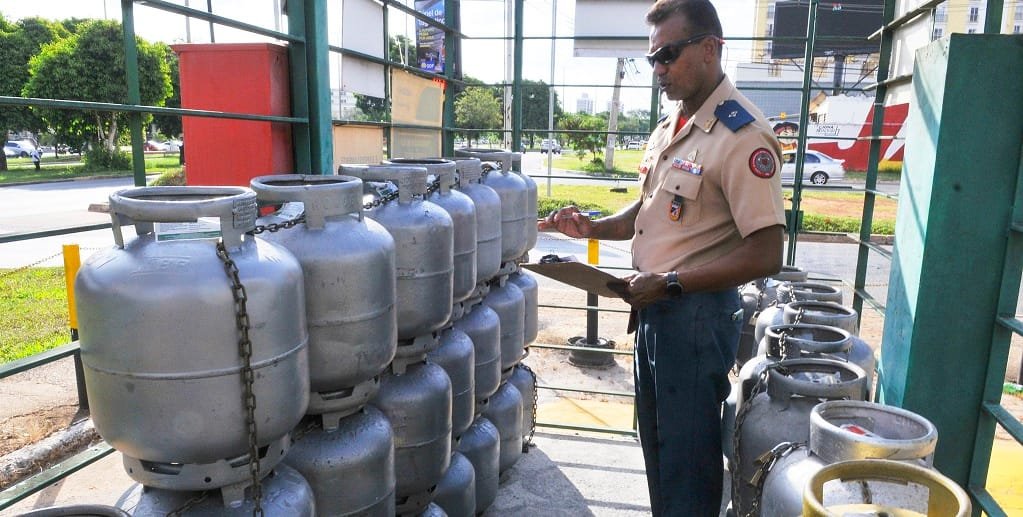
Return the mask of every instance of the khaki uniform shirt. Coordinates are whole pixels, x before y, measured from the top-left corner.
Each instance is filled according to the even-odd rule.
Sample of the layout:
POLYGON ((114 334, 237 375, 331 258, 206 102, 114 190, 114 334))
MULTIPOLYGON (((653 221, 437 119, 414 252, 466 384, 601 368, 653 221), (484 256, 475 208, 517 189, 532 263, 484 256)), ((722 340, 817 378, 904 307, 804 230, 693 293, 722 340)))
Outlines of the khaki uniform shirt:
POLYGON ((765 227, 785 224, 780 174, 780 147, 773 131, 757 108, 740 93, 726 76, 699 109, 675 135, 682 103, 652 132, 640 169, 642 203, 635 221, 635 233, 632 246, 634 269, 644 272, 684 271, 707 263, 725 255, 739 246, 743 238, 765 227), (754 119, 733 131, 729 126, 742 117, 754 119))

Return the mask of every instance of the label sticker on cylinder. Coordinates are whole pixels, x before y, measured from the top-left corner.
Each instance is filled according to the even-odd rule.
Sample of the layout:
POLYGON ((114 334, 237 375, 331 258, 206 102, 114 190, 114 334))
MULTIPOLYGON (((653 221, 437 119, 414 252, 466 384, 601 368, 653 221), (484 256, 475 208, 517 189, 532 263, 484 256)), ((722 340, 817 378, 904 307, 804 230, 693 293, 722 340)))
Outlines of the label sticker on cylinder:
POLYGON ((200 218, 194 222, 175 222, 171 223, 161 222, 154 223, 154 232, 157 242, 188 240, 216 239, 222 237, 220 222, 220 218, 200 218))

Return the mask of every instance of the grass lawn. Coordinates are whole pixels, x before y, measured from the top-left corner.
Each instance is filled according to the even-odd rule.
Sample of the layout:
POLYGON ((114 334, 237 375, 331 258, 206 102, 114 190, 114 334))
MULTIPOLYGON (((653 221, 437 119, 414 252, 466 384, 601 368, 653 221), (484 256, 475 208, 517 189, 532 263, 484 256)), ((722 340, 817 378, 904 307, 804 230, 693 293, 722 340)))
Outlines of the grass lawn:
MULTIPOLYGON (((76 155, 63 155, 58 158, 48 155, 41 160, 41 171, 36 171, 33 164, 29 158, 8 158, 8 171, 0 171, 0 184, 4 184, 69 179, 93 176, 129 176, 133 175, 133 170, 97 171, 86 171, 80 156, 76 155)), ((155 174, 180 169, 177 154, 150 154, 145 157, 146 169, 147 174, 155 174)))
MULTIPOLYGON (((554 154, 553 168, 570 170, 598 175, 623 175, 633 177, 638 176, 638 168, 643 156, 644 150, 632 150, 616 149, 614 153, 614 170, 610 172, 605 171, 602 165, 596 165, 591 162, 593 155, 589 153, 582 154, 566 149, 560 155, 554 154)), ((545 157, 544 167, 547 163, 545 157)), ((605 158, 602 154, 601 158, 605 158)))
POLYGON ((5 315, 0 321, 0 364, 45 351, 69 342, 68 314, 64 272, 62 268, 34 268, 12 271, 0 270, 0 311, 5 315))

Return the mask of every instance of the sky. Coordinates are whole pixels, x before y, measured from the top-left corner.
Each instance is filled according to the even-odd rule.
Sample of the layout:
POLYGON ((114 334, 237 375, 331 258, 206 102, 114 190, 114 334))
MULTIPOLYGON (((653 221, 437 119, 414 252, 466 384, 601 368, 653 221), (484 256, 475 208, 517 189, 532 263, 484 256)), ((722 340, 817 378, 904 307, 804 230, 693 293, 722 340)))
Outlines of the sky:
MULTIPOLYGON (((608 111, 617 61, 613 58, 578 58, 572 56, 572 42, 559 39, 555 45, 555 64, 553 78, 550 64, 551 40, 526 40, 524 45, 523 78, 555 84, 604 85, 608 87, 582 87, 560 86, 557 91, 565 111, 575 112, 577 99, 585 94, 594 101, 595 112, 608 111)), ((35 16, 53 19, 77 18, 104 18, 121 20, 120 0, 0 0, 0 12, 9 20, 35 16)), ((184 17, 136 4, 134 10, 136 33, 144 39, 172 44, 189 41, 201 43, 210 41, 210 25, 200 19, 187 23, 184 17)), ((557 2, 557 36, 562 37, 574 34, 575 0, 525 0, 525 36, 550 36, 552 28, 551 18, 552 2, 557 2)), ((464 73, 488 82, 501 82, 505 75, 507 58, 502 42, 475 39, 463 48, 464 73)), ((463 32, 475 36, 497 36, 505 27, 502 0, 463 0, 463 32)), ((274 6, 284 0, 210 0, 214 13, 268 28, 274 28, 274 6)), ((625 76, 622 80, 621 101, 625 111, 650 108, 651 68, 643 59, 636 59, 626 66, 625 76)), ((752 36, 754 0, 713 0, 722 22, 725 38, 752 36)), ((726 71, 733 76, 736 63, 750 60, 749 41, 731 41, 726 43, 724 56, 726 71)), ((216 25, 214 31, 216 42, 262 41, 262 37, 216 25)), ((410 16, 390 16, 391 34, 405 31, 414 41, 414 23, 410 16)), ((206 10, 207 0, 171 0, 201 10, 206 10)))

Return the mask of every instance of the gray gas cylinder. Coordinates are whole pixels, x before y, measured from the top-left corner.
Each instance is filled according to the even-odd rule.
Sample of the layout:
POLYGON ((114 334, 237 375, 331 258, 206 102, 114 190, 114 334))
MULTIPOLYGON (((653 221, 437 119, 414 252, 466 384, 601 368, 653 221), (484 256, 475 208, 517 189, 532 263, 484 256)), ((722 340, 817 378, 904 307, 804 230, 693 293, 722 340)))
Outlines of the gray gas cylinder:
POLYGON ((500 437, 500 452, 499 471, 503 473, 517 462, 522 453, 522 397, 518 390, 512 383, 505 382, 490 400, 482 414, 497 427, 500 437))
MULTIPOLYGON (((396 253, 398 340, 406 342, 429 335, 443 326, 450 318, 453 299, 453 270, 454 232, 452 219, 444 209, 434 203, 418 198, 426 194, 428 173, 425 168, 393 165, 364 166, 358 165, 342 165, 339 173, 361 178, 365 182, 386 182, 377 185, 390 183, 397 186, 397 198, 366 210, 366 216, 382 224, 395 239, 396 253)), ((407 357, 428 352, 436 343, 433 337, 423 346, 399 343, 396 357, 407 357)), ((381 192, 366 184, 377 201, 381 200, 381 192)))
POLYGON ((485 417, 481 415, 476 417, 469 429, 461 436, 455 449, 464 455, 473 466, 475 477, 475 494, 476 514, 482 514, 493 502, 496 498, 499 485, 500 461, 500 437, 499 430, 485 417))
MULTIPOLYGON (((768 364, 772 364, 787 358, 792 359, 804 357, 821 357, 842 360, 849 360, 850 351, 853 346, 853 336, 846 331, 835 327, 799 323, 788 325, 775 325, 766 329, 764 338, 761 342, 762 348, 757 355, 743 365, 738 375, 739 389, 736 402, 737 407, 741 407, 744 402, 748 400, 756 382, 768 364)), ((869 380, 871 371, 864 370, 869 380)))
POLYGON ((764 339, 761 340, 757 359, 778 360, 783 356, 794 357, 800 356, 833 358, 854 363, 864 370, 867 380, 868 391, 872 389, 876 363, 874 352, 864 340, 839 328, 822 325, 798 324, 784 324, 766 328, 764 339), (849 336, 847 342, 837 336, 828 340, 829 331, 824 329, 836 330, 849 336), (781 336, 785 335, 784 344, 781 336))
POLYGON ((536 340, 538 333, 538 284, 532 274, 523 269, 519 268, 516 272, 508 275, 508 282, 514 284, 522 291, 525 304, 523 334, 524 346, 527 347, 536 340))
POLYGON ((394 239, 382 225, 363 216, 363 184, 358 178, 347 176, 293 175, 271 175, 251 179, 251 185, 261 203, 275 204, 286 203, 277 212, 258 221, 262 226, 277 225, 304 215, 304 222, 291 228, 261 234, 268 240, 285 247, 295 255, 303 268, 309 341, 311 395, 308 414, 338 413, 331 420, 358 410, 373 396, 379 385, 378 376, 394 358, 397 337, 394 239))
POLYGON ((476 207, 477 267, 476 283, 486 282, 496 275, 502 263, 502 241, 501 198, 495 190, 488 186, 482 184, 482 171, 480 159, 473 157, 456 157, 450 159, 455 161, 459 179, 457 189, 470 198, 476 207))
POLYGON ((522 426, 523 450, 526 451, 526 447, 532 436, 536 421, 536 375, 529 367, 522 363, 518 363, 514 368, 508 382, 514 385, 520 394, 522 402, 522 426))
POLYGON ((536 222, 538 219, 538 187, 535 181, 522 170, 522 163, 523 153, 519 152, 512 152, 512 170, 522 178, 527 188, 527 246, 526 250, 527 252, 535 247, 538 237, 538 228, 536 222))
POLYGON ((218 254, 218 235, 246 293, 249 347, 258 431, 255 442, 266 452, 259 460, 263 472, 268 472, 283 456, 289 442, 288 434, 305 412, 309 398, 309 369, 302 271, 296 258, 284 248, 247 234, 255 226, 256 196, 250 189, 234 187, 149 187, 122 190, 109 196, 115 247, 93 254, 77 274, 76 287, 82 361, 92 418, 100 435, 123 456, 127 474, 147 486, 177 490, 194 490, 224 487, 230 500, 242 497, 240 491, 249 481, 249 439, 243 393, 244 362, 238 345, 241 334, 232 283, 218 254), (125 240, 121 225, 134 224, 137 238, 125 240))
POLYGON ((391 517, 395 514, 395 484, 393 431, 387 417, 373 406, 367 406, 328 425, 334 430, 325 430, 319 419, 306 419, 294 433, 295 441, 283 462, 298 471, 309 483, 315 496, 318 515, 340 516, 391 517))
POLYGON ((440 336, 440 345, 438 349, 431 352, 427 355, 428 361, 438 365, 447 373, 452 385, 452 436, 459 437, 471 424, 474 416, 475 406, 474 364, 475 360, 474 345, 470 337, 464 332, 456 328, 452 327, 444 330, 440 336))
POLYGON ((755 328, 763 312, 777 304, 777 287, 781 284, 776 280, 769 278, 761 278, 738 287, 743 311, 743 324, 740 330, 740 337, 736 357, 736 364, 740 367, 747 361, 756 354, 757 345, 758 341, 755 336, 755 328))
MULTIPOLYGON (((836 400, 821 403, 814 407, 810 415, 809 443, 778 459, 765 478, 760 506, 762 515, 800 515, 802 508, 803 490, 810 478, 827 464, 851 460, 881 459, 907 461, 925 467, 930 467, 938 436, 933 424, 921 416, 906 410, 865 401, 836 400)), ((850 492, 855 492, 856 497, 868 494, 870 501, 911 509, 926 514, 926 506, 913 508, 913 502, 926 501, 926 493, 921 494, 921 487, 903 486, 893 489, 890 485, 867 482, 853 485, 845 483, 829 484, 825 490, 825 498, 831 504, 838 502, 851 502, 850 492)))
POLYGON ((386 162, 401 165, 425 167, 431 176, 435 177, 436 189, 427 196, 427 200, 443 208, 453 220, 453 302, 464 301, 474 289, 477 279, 477 212, 473 200, 461 191, 453 189, 456 183, 456 165, 454 161, 435 158, 433 159, 393 159, 386 162))
POLYGON ((94 504, 73 504, 53 507, 40 508, 19 514, 19 517, 131 517, 131 515, 122 509, 110 506, 94 504))
POLYGON ((397 512, 401 514, 414 514, 425 508, 431 500, 431 490, 439 482, 450 462, 451 446, 451 383, 447 375, 440 366, 427 362, 409 364, 404 371, 394 372, 393 368, 383 375, 380 389, 371 403, 386 415, 393 429, 395 450, 396 498, 397 512))
POLYGON ((808 272, 797 266, 791 265, 784 265, 778 273, 770 276, 770 278, 780 282, 805 282, 808 278, 808 272))
MULTIPOLYGON (((177 491, 136 485, 121 497, 122 505, 137 517, 169 515, 177 511, 183 517, 240 517, 254 515, 255 504, 250 491, 246 490, 245 499, 234 505, 229 505, 214 493, 199 491, 177 491)), ((262 498, 259 502, 264 516, 287 517, 315 517, 321 514, 316 507, 314 494, 308 482, 297 471, 283 463, 278 465, 261 481, 262 498)))
POLYGON ((454 322, 453 328, 460 330, 469 336, 474 346, 474 382, 475 388, 474 397, 478 412, 481 405, 498 390, 501 380, 502 366, 500 316, 486 304, 482 303, 483 295, 469 299, 466 303, 466 312, 463 317, 454 322))
POLYGON ((803 323, 823 325, 835 327, 845 330, 854 335, 858 333, 858 313, 852 309, 833 302, 807 300, 805 301, 794 301, 778 305, 772 310, 765 311, 761 314, 756 323, 755 337, 757 345, 764 337, 764 332, 767 327, 774 325, 798 323, 803 323))
POLYGON ((753 510, 756 491, 754 479, 759 466, 757 460, 783 442, 806 442, 809 437, 809 422, 811 409, 823 400, 847 399, 862 400, 866 394, 866 378, 864 372, 856 365, 829 359, 791 359, 769 365, 766 370, 766 390, 758 393, 755 389, 750 400, 737 410, 734 452, 735 456, 732 489, 733 508, 741 516, 753 510))
POLYGON ((836 515, 851 516, 911 516, 926 515, 930 517, 966 517, 973 514, 970 496, 952 480, 934 470, 905 462, 879 459, 842 461, 824 466, 810 477, 803 492, 802 515, 810 517, 823 517, 836 515), (868 498, 875 493, 855 490, 850 493, 857 502, 824 502, 825 487, 833 486, 835 482, 848 483, 858 488, 871 483, 876 485, 887 484, 895 494, 903 487, 919 487, 919 497, 906 502, 873 501, 868 498), (923 507, 923 511, 915 510, 923 507))
POLYGON ((501 166, 484 174, 483 184, 490 187, 497 192, 501 200, 502 226, 502 262, 511 262, 521 257, 528 251, 529 225, 536 229, 536 219, 530 219, 529 202, 529 187, 521 176, 511 170, 512 157, 509 151, 485 149, 458 149, 455 153, 464 156, 475 157, 485 162, 497 162, 501 166))
POLYGON ((462 454, 456 451, 452 455, 450 464, 441 481, 437 486, 434 492, 434 503, 445 511, 447 515, 454 517, 473 517, 476 513, 475 490, 475 473, 472 463, 462 454))
POLYGON ((822 283, 804 281, 802 282, 784 282, 779 285, 777 291, 777 297, 780 303, 788 303, 796 301, 816 301, 831 302, 843 304, 843 294, 841 290, 831 285, 822 283))
POLYGON ((510 369, 521 360, 524 348, 525 300, 522 291, 514 284, 507 281, 507 277, 501 276, 491 282, 490 291, 482 301, 499 315, 500 322, 500 335, 502 380, 506 380, 511 373, 510 369))

